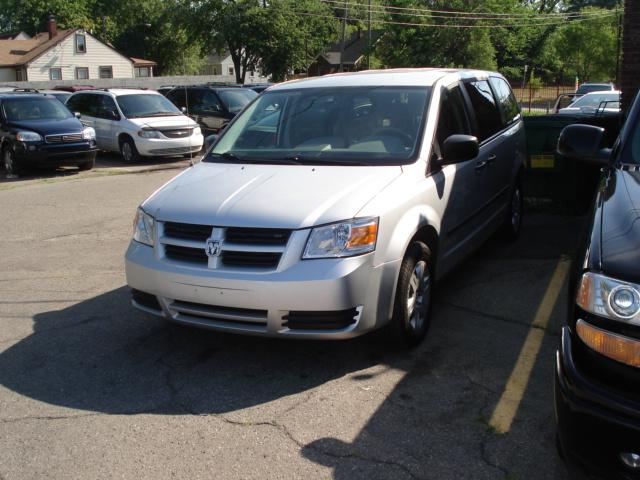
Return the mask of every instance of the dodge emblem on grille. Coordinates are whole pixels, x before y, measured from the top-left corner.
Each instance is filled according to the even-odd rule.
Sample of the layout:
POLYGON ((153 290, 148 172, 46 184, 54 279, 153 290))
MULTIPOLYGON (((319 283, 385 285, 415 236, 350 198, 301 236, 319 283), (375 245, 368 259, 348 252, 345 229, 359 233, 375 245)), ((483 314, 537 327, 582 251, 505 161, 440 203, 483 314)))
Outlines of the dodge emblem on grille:
POLYGON ((206 253, 208 257, 216 257, 220 255, 221 251, 221 242, 218 240, 208 239, 206 245, 206 253))

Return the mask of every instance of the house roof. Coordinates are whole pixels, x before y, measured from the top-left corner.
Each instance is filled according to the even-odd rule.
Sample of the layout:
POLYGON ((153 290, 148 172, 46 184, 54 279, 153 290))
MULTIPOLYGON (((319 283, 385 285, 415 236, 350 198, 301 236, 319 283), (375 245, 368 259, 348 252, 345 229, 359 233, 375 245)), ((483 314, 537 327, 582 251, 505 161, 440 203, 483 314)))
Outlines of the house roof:
POLYGON ((153 61, 149 60, 132 57, 130 57, 130 59, 133 63, 135 67, 150 66, 157 66, 157 63, 153 61))
MULTIPOLYGON (((367 33, 362 31, 357 31, 350 36, 345 43, 343 64, 354 64, 364 55, 369 43, 367 33)), ((330 65, 338 65, 342 62, 340 60, 342 49, 342 42, 337 42, 329 47, 326 53, 321 55, 330 65)), ((371 36, 371 41, 373 45, 382 35, 382 31, 372 31, 371 36)))
POLYGON ((79 29, 69 29, 67 30, 58 30, 58 34, 50 40, 47 32, 40 33, 28 40, 0 40, 0 66, 20 66, 28 63, 58 44, 79 29))

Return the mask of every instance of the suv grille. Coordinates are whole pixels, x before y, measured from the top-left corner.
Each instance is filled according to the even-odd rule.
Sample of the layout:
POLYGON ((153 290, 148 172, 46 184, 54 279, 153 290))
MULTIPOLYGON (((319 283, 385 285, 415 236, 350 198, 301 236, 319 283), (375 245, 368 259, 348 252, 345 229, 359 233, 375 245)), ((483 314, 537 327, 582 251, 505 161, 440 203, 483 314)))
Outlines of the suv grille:
POLYGON ((45 136, 45 143, 70 143, 79 142, 83 140, 83 133, 70 133, 68 134, 63 134, 51 135, 45 136))
POLYGON ((186 138, 191 136, 193 132, 193 128, 176 128, 174 129, 159 129, 162 133, 162 134, 168 138, 186 138))
POLYGON ((164 247, 164 255, 167 260, 197 265, 211 269, 229 268, 236 269, 249 269, 272 270, 277 268, 285 249, 292 231, 285 229, 228 227, 216 227, 207 225, 170 222, 164 222, 160 242, 164 247), (220 241, 220 255, 210 259, 206 252, 206 241, 210 238, 220 241))

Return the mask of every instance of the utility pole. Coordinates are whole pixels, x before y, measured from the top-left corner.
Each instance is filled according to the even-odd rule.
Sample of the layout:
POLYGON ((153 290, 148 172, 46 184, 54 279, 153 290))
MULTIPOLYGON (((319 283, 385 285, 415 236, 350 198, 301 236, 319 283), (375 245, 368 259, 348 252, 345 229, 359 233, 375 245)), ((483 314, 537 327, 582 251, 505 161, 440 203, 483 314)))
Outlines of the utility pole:
POLYGON ((346 26, 348 7, 348 2, 349 1, 345 0, 344 7, 343 18, 342 31, 342 35, 341 50, 340 57, 339 72, 343 72, 343 60, 345 48, 346 36, 346 26))
POLYGON ((369 0, 368 3, 368 36, 367 65, 367 69, 370 69, 371 67, 370 61, 371 57, 371 49, 372 27, 372 21, 371 4, 371 0, 369 0))

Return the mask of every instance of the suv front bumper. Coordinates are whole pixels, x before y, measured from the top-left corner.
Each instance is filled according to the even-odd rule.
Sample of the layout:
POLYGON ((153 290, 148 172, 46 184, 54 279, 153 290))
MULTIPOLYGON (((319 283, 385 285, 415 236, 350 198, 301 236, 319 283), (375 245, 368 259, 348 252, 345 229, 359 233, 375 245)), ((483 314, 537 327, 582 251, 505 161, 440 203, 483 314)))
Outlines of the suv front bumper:
POLYGON ((140 309, 176 322, 211 329, 253 335, 323 339, 344 339, 358 336, 380 326, 389 320, 400 260, 390 262, 374 267, 372 254, 339 259, 301 260, 285 270, 260 273, 243 271, 217 271, 179 265, 157 258, 152 248, 132 241, 127 251, 125 265, 128 285, 139 292, 153 295, 157 300, 156 304, 132 300, 133 305, 140 309))
POLYGON ((47 166, 76 165, 95 159, 97 152, 95 141, 86 141, 82 142, 67 144, 36 144, 17 142, 14 146, 14 150, 17 160, 22 164, 28 166, 47 166))
POLYGON ((622 464, 619 456, 621 452, 640 452, 640 404, 627 397, 604 386, 589 378, 588 372, 582 372, 576 363, 573 353, 573 339, 569 329, 566 325, 562 330, 561 341, 556 357, 555 394, 555 407, 560 445, 570 468, 576 469, 589 478, 600 479, 640 479, 640 471, 632 471, 622 464))
POLYGON ((172 156, 198 153, 202 149, 204 138, 202 134, 187 137, 167 139, 143 138, 136 136, 135 143, 139 154, 143 156, 172 156))

